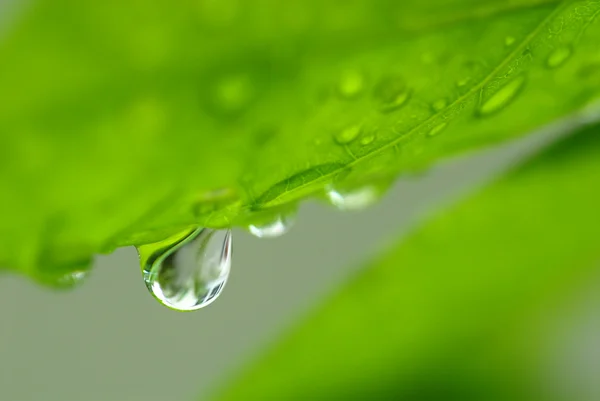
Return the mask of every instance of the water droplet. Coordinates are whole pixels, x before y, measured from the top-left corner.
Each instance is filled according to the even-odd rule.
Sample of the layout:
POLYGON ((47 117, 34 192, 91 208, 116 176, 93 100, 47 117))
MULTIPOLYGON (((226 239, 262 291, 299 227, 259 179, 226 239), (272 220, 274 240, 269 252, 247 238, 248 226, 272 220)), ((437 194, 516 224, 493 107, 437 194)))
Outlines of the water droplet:
POLYGON ((374 97, 379 104, 379 110, 384 113, 387 113, 398 109, 405 105, 410 97, 411 92, 407 86, 404 80, 399 77, 385 77, 378 83, 374 89, 374 97))
POLYGON ((77 285, 81 283, 88 275, 89 271, 80 270, 74 271, 66 274, 61 277, 56 281, 55 285, 59 287, 72 287, 77 285))
POLYGON ((555 68, 560 66, 565 63, 566 60, 571 56, 572 52, 572 48, 569 46, 560 46, 552 51, 549 56, 546 63, 549 68, 555 68))
POLYGON ((192 311, 206 306, 213 302, 221 293, 226 283, 230 271, 232 242, 230 230, 216 230, 204 228, 189 230, 156 243, 139 246, 138 251, 145 283, 152 295, 161 303, 170 308, 181 311, 192 311))
POLYGON ((361 125, 353 125, 342 130, 338 132, 334 135, 334 139, 338 144, 342 145, 347 144, 351 142, 357 138, 361 132, 361 125))
POLYGON ((446 108, 447 104, 448 104, 446 99, 439 99, 432 104, 432 109, 436 112, 438 112, 446 108))
POLYGON ((228 75, 215 81, 210 92, 211 96, 209 107, 210 110, 220 116, 230 117, 240 114, 249 107, 255 97, 255 88, 252 82, 251 77, 247 74, 240 73, 228 75))
POLYGON ((435 126, 428 132, 427 136, 431 137, 436 136, 442 132, 448 125, 448 124, 446 121, 435 126))
POLYGON ((479 105, 475 113, 480 116, 488 116, 502 109, 512 102, 523 87, 526 81, 525 76, 523 75, 519 75, 498 90, 490 97, 479 105))
POLYGON ((515 42, 515 38, 512 36, 507 36, 505 39, 505 46, 509 47, 510 46, 515 42))
POLYGON ((467 85, 471 80, 471 77, 467 77, 457 81, 457 86, 459 87, 463 87, 467 85))
POLYGON ((294 213, 289 213, 285 214, 277 214, 270 220, 266 222, 251 224, 247 227, 250 233, 259 238, 273 238, 281 236, 287 233, 291 228, 295 222, 294 213))
POLYGON ((380 196, 378 189, 374 185, 369 185, 349 190, 338 188, 333 185, 326 186, 326 196, 331 204, 340 210, 348 211, 351 210, 358 210, 366 208, 376 202, 380 196))
POLYGON ((359 143, 364 146, 371 144, 375 139, 376 138, 376 134, 373 132, 372 132, 365 135, 360 139, 359 143))
POLYGON ((343 73, 338 85, 338 91, 341 96, 348 98, 352 98, 358 96, 363 90, 365 85, 363 75, 359 71, 355 70, 348 70, 343 73))

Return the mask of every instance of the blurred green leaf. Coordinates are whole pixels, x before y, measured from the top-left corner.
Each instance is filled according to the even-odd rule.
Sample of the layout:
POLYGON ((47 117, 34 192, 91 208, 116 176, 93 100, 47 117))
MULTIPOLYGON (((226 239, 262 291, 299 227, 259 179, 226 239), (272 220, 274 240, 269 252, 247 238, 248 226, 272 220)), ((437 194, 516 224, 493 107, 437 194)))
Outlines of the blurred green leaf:
POLYGON ((582 130, 480 192, 427 222, 397 244, 386 256, 369 264, 303 322, 292 330, 261 359, 248 367, 217 399, 225 401, 244 400, 522 400, 553 399, 536 387, 541 366, 536 366, 544 334, 540 323, 552 315, 555 308, 597 273, 600 248, 600 126, 582 130))
POLYGON ((389 179, 400 172, 423 167, 444 156, 516 136, 581 108, 596 98, 600 87, 600 26, 595 23, 600 4, 595 1, 494 1, 456 0, 421 1, 359 0, 341 3, 336 1, 212 0, 173 2, 36 0, 25 3, 0 38, 0 181, 2 185, 0 229, 0 266, 13 268, 45 281, 83 267, 93 254, 120 246, 157 241, 193 224, 214 227, 244 224, 265 212, 319 193, 330 183, 349 188, 389 179))

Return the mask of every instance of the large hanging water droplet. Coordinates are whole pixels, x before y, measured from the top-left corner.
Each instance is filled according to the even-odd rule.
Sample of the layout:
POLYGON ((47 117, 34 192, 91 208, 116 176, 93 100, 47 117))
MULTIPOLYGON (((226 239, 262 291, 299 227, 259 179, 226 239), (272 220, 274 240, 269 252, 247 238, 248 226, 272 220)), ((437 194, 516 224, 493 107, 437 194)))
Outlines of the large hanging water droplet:
POLYGON ((488 116, 500 110, 505 107, 513 101, 523 87, 526 81, 525 75, 519 75, 499 89, 486 100, 481 102, 476 111, 476 114, 480 116, 488 116))
POLYGON ((250 224, 248 227, 250 233, 259 238, 273 238, 281 236, 288 232, 295 222, 294 213, 289 213, 285 214, 277 214, 270 220, 259 223, 250 224))
POLYGON ((565 63, 567 59, 571 56, 572 52, 572 48, 569 46, 560 46, 552 51, 548 57, 546 63, 549 68, 555 68, 560 66, 565 63))
POLYGON ((206 306, 213 302, 221 293, 226 283, 230 271, 232 242, 230 230, 216 230, 204 228, 198 228, 178 234, 158 243, 139 246, 138 251, 145 283, 152 295, 161 303, 170 308, 181 311, 192 311, 206 306))
POLYGON ((337 187, 333 185, 326 186, 326 195, 330 203, 337 208, 344 211, 355 210, 361 210, 375 203, 380 198, 380 191, 375 187, 377 186, 369 185, 348 190, 337 187))

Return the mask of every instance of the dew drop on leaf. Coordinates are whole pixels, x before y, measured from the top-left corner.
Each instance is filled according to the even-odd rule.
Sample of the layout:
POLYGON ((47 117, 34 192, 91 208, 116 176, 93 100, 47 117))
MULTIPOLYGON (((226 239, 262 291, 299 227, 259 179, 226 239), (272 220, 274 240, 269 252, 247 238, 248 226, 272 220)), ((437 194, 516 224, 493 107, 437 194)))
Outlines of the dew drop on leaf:
POLYGON ((360 135, 361 131, 361 125, 354 125, 345 128, 339 131, 334 135, 334 141, 341 145, 347 144, 353 141, 360 135))
POLYGON ((567 59, 571 56, 572 52, 572 48, 569 46, 560 46, 553 50, 548 57, 546 64, 549 68, 555 68, 560 66, 565 63, 567 59))
POLYGON ((338 209, 343 211, 356 210, 361 210, 375 203, 380 198, 380 193, 375 186, 369 185, 349 190, 338 188, 333 184, 326 187, 326 196, 330 203, 338 209))
POLYGON ((436 112, 438 112, 446 108, 447 104, 448 104, 446 99, 439 99, 432 104, 432 109, 436 112))
POLYGON ((410 91, 404 80, 399 77, 385 77, 374 87, 374 98, 378 103, 378 107, 381 112, 386 113, 397 110, 406 104, 410 96, 410 91))
POLYGON ((338 84, 338 91, 341 96, 347 98, 352 98, 357 96, 361 94, 364 88, 365 83, 363 75, 359 71, 355 70, 348 70, 343 72, 340 80, 338 84))
POLYGON ((524 75, 520 75, 510 81, 499 89, 486 100, 480 103, 476 110, 476 114, 480 116, 488 116, 502 109, 512 102, 516 97, 525 84, 526 80, 524 75))
POLYGON ((287 233, 293 225, 295 221, 294 213, 288 213, 284 214, 282 213, 276 215, 269 220, 261 223, 250 224, 248 227, 248 231, 255 236, 259 238, 274 238, 279 237, 287 233))
POLYGON ((359 143, 364 146, 371 144, 375 139, 376 138, 376 134, 373 132, 365 134, 360 140, 359 143))
POLYGON ((445 130, 448 125, 448 123, 447 122, 443 122, 433 127, 427 134, 427 136, 431 137, 439 135, 443 130, 445 130))
POLYGON ((467 77, 460 80, 456 82, 457 87, 463 87, 467 85, 471 80, 471 77, 467 77))
POLYGON ((515 42, 515 38, 512 36, 507 36, 505 39, 505 46, 509 47, 510 46, 515 42))
POLYGON ((230 116, 239 114, 248 108, 255 96, 255 89, 251 80, 247 74, 232 74, 217 79, 212 87, 209 108, 212 112, 220 116, 230 116))
POLYGON ((144 282, 152 295, 161 303, 169 308, 181 311, 192 311, 206 306, 213 302, 221 293, 226 283, 230 271, 232 242, 230 230, 216 230, 205 228, 197 228, 168 238, 157 243, 138 246, 138 250, 144 282))

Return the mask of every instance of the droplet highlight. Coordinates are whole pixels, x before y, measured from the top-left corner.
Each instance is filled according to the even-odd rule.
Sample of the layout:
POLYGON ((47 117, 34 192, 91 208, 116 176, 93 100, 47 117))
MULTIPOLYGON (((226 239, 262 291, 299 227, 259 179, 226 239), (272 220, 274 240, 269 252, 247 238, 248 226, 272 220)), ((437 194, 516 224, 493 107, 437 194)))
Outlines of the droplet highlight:
POLYGON ((409 99, 411 93, 404 80, 398 77, 386 77, 379 82, 374 89, 374 97, 378 104, 379 110, 383 113, 391 112, 399 109, 405 105, 409 99))
POLYGON ((546 64, 549 68, 556 68, 562 65, 569 59, 572 54, 572 48, 569 46, 560 46, 552 51, 548 57, 546 64))
POLYGON ((480 116, 487 116, 498 112, 512 102, 516 97, 525 84, 526 80, 525 75, 519 75, 499 89, 486 100, 481 102, 476 110, 476 114, 480 116))
POLYGON ((369 185, 349 190, 338 188, 333 185, 326 186, 326 196, 330 203, 338 209, 344 211, 361 210, 375 203, 379 198, 379 191, 375 186, 369 185))
POLYGON ((354 125, 345 128, 339 131, 334 135, 334 139, 338 144, 343 145, 347 144, 353 141, 360 135, 361 131, 361 125, 354 125))
POLYGON ((230 272, 232 242, 230 230, 216 230, 205 228, 197 228, 176 235, 156 243, 139 246, 138 249, 144 282, 152 295, 162 304, 172 309, 180 311, 193 311, 206 306, 215 301, 224 288, 230 272))
POLYGON ((274 238, 279 237, 287 233, 295 223, 295 218, 293 213, 289 213, 287 214, 276 214, 271 220, 260 223, 250 224, 248 227, 248 231, 255 236, 259 238, 274 238))

